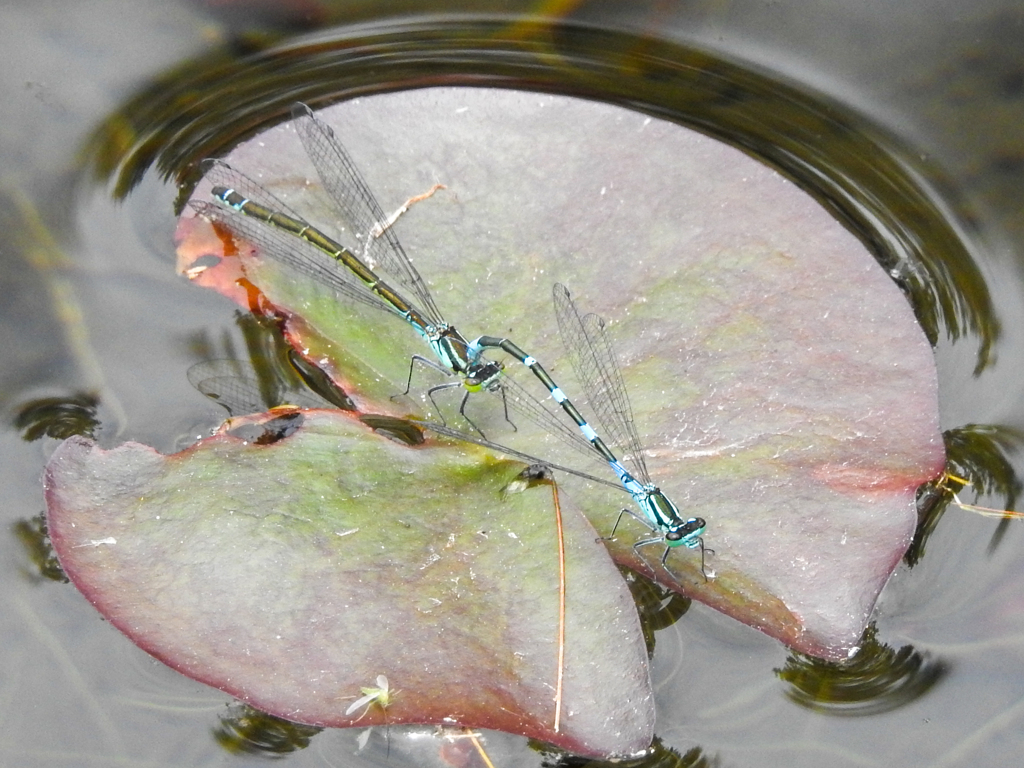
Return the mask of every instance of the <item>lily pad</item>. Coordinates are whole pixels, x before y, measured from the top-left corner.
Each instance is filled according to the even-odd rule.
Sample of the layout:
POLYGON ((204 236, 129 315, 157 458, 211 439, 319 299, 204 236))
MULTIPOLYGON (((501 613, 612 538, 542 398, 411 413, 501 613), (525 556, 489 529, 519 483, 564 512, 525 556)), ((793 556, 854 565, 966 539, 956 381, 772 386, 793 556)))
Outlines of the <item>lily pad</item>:
MULTIPOLYGON (((618 108, 568 98, 488 90, 440 88, 353 100, 320 113, 352 153, 385 210, 440 181, 448 188, 412 208, 394 227, 441 306, 469 339, 481 334, 507 336, 543 362, 570 396, 588 410, 559 345, 549 296, 552 282, 566 283, 584 311, 595 311, 609 321, 652 477, 687 515, 706 518, 709 580, 702 578, 698 552, 677 549, 662 567, 660 546, 633 550, 633 541, 649 534, 640 524, 625 523, 609 546, 615 559, 812 655, 841 660, 854 650, 879 593, 912 539, 916 487, 941 473, 945 459, 938 424, 937 379, 930 347, 906 300, 861 242, 786 178, 735 149, 684 128, 618 108)), ((410 356, 429 352, 404 321, 353 303, 282 268, 224 232, 218 246, 205 223, 185 218, 180 226, 182 267, 199 255, 238 250, 244 265, 228 257, 198 278, 238 297, 238 273, 258 282, 270 304, 286 318, 295 344, 374 408, 401 413, 390 398, 405 389, 410 356)), ((227 158, 328 234, 340 237, 334 211, 291 126, 285 122, 239 148, 227 158)), ((492 440, 564 464, 581 465, 582 458, 530 424, 506 425, 499 400, 483 394, 471 397, 472 416, 492 440)), ((606 535, 628 497, 566 480, 597 529, 606 535)), ((444 378, 422 377, 403 411, 422 415, 433 409, 423 391, 444 378)), ((507 372, 542 396, 546 392, 513 363, 507 372)), ((447 419, 458 419, 455 398, 440 406, 447 419)), ((209 200, 209 187, 199 186, 195 198, 209 200)), ((612 475, 598 460, 586 469, 612 475)))
POLYGON ((652 739, 654 712, 644 641, 630 593, 592 527, 569 500, 546 483, 509 489, 523 465, 491 458, 475 447, 405 446, 376 435, 349 413, 313 410, 286 437, 264 446, 220 433, 170 457, 133 442, 108 451, 83 438, 70 438, 54 453, 46 472, 49 533, 67 575, 105 617, 144 649, 172 667, 271 714, 311 725, 430 723, 497 729, 531 736, 584 755, 627 755, 645 749, 652 739), (565 550, 564 659, 560 659, 560 586, 555 498, 560 504, 565 550), (352 712, 352 704, 383 675, 389 684, 386 706, 374 697, 352 712))

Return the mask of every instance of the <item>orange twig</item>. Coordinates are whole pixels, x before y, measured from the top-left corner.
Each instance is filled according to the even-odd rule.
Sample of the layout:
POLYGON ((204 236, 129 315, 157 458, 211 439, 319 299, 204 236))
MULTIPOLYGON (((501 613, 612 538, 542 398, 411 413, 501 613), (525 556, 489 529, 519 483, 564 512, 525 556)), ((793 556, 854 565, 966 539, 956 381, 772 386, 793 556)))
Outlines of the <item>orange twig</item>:
POLYGON ((556 518, 558 547, 559 551, 559 616, 558 639, 558 653, 555 701, 554 732, 558 732, 560 728, 560 719, 564 670, 565 627, 566 586, 565 563, 565 553, 562 518, 558 494, 557 485, 552 481, 552 489, 556 518))
POLYGON ((476 735, 471 729, 467 728, 465 730, 465 735, 469 737, 472 743, 477 750, 481 758, 487 767, 488 768, 496 768, 490 759, 476 735))

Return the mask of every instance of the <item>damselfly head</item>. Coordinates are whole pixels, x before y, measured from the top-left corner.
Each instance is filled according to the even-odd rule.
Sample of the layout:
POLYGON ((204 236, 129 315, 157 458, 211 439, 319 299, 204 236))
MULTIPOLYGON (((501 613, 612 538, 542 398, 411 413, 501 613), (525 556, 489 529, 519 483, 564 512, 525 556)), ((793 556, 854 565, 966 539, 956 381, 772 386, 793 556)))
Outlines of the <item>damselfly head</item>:
POLYGON ((474 386, 479 387, 491 388, 500 385, 498 378, 503 370, 503 365, 499 362, 489 361, 485 363, 472 366, 467 372, 466 379, 466 384, 467 388, 474 386))
POLYGON ((706 522, 701 518, 691 518, 687 520, 673 525, 665 531, 664 538, 668 546, 686 546, 692 548, 698 547, 699 537, 705 532, 706 522))

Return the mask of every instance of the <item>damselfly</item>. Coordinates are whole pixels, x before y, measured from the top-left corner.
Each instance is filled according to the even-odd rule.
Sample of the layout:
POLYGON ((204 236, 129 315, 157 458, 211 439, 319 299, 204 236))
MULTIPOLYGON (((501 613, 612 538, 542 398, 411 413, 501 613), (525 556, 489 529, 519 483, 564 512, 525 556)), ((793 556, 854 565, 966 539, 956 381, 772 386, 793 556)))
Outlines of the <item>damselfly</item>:
POLYGON ((705 577, 703 533, 706 527, 705 519, 697 517, 684 519, 676 506, 650 479, 618 361, 607 335, 604 319, 592 313, 581 316, 566 288, 557 282, 552 289, 557 324, 570 362, 595 414, 595 421, 633 471, 628 471, 608 446, 567 398, 550 382, 552 395, 579 427, 596 452, 607 462, 641 510, 642 516, 627 508, 621 511, 611 532, 613 538, 624 515, 629 515, 650 528, 657 535, 635 542, 634 549, 661 541, 667 546, 660 562, 664 565, 671 550, 681 546, 701 550, 701 570, 705 577))
MULTIPOLYGON (((613 537, 624 515, 628 515, 647 526, 655 535, 636 542, 633 549, 660 542, 667 544, 661 559, 663 567, 672 549, 680 546, 701 551, 701 571, 705 576, 705 549, 702 536, 706 528, 706 521, 700 517, 682 518, 677 507, 650 479, 625 386, 615 354, 606 333, 604 320, 594 314, 580 315, 567 289, 560 284, 554 284, 553 295, 556 318, 564 346, 577 377, 596 415, 596 423, 634 471, 628 471, 601 437, 537 361, 506 339, 483 337, 478 341, 482 346, 499 347, 528 367, 546 386, 554 399, 578 426, 586 442, 573 433, 571 440, 565 440, 562 422, 550 425, 564 441, 596 454, 609 464, 625 490, 632 496, 642 514, 623 507, 608 538, 613 537)), ((504 447, 462 435, 461 439, 467 439, 524 459, 545 463, 540 459, 504 447)), ((455 431, 418 421, 428 429, 455 437, 460 437, 455 431)), ((548 466, 593 480, 593 476, 547 462, 548 466)))
POLYGON ((466 388, 458 411, 477 432, 481 431, 464 411, 470 394, 483 390, 502 395, 507 422, 509 406, 546 429, 559 417, 502 372, 503 364, 483 357, 486 348, 512 349, 525 357, 517 346, 500 337, 482 336, 471 342, 443 318, 423 280, 402 247, 376 199, 332 129, 316 117, 306 105, 295 104, 292 115, 300 139, 323 184, 335 202, 351 248, 345 246, 315 228, 252 179, 221 161, 209 160, 203 169, 213 185, 212 194, 222 204, 192 203, 199 214, 222 223, 271 258, 353 300, 396 314, 413 327, 429 346, 438 362, 414 354, 404 395, 410 391, 415 363, 424 364, 460 380, 431 387, 426 391, 437 411, 442 412, 434 398, 436 391, 459 386, 466 388), (369 265, 377 265, 416 299, 412 301, 386 282, 369 265))

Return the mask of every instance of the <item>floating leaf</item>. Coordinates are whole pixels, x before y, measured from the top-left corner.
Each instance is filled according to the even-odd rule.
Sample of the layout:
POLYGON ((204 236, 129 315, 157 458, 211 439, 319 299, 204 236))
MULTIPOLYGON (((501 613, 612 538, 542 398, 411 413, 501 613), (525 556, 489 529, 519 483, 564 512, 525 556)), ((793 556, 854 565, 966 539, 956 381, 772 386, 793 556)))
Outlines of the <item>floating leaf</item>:
MULTIPOLYGON (((448 188, 415 207, 394 225, 441 305, 466 336, 506 335, 543 362, 570 396, 582 400, 558 343, 550 300, 551 283, 566 283, 581 307, 608 319, 653 478, 687 515, 706 519, 710 580, 704 581, 697 552, 676 550, 662 568, 660 547, 631 548, 647 532, 640 524, 625 524, 609 547, 617 560, 811 654, 841 660, 855 648, 880 591, 910 542, 915 526, 914 490, 943 471, 944 455, 938 427, 937 382, 930 347, 901 292, 860 243, 807 194, 743 153, 682 128, 604 105, 553 97, 467 89, 433 89, 352 101, 321 113, 342 138, 386 210, 441 180, 448 188)), ((223 232, 211 240, 209 223, 186 219, 181 222, 183 265, 198 253, 226 256, 200 276, 244 304, 284 316, 291 340, 368 410, 421 414, 434 408, 423 391, 445 379, 418 371, 411 399, 392 401, 406 387, 410 355, 429 353, 407 324, 301 278, 223 232), (205 230, 208 248, 195 247, 191 233, 205 230)), ((259 179, 290 206, 335 237, 336 214, 287 123, 238 148, 228 161, 259 179)), ((480 393, 469 400, 473 419, 492 440, 560 463, 579 465, 581 458, 527 423, 513 432, 504 421, 500 401, 480 393)), ((606 536, 627 497, 566 482, 600 532, 606 536)), ((438 394, 443 416, 457 420, 458 399, 438 394)), ((544 388, 511 363, 509 373, 541 396, 544 388)), ((197 199, 210 201, 209 188, 199 185, 197 199)), ((597 462, 585 469, 612 475, 597 462)))
POLYGON ((555 730, 559 620, 559 566, 552 487, 544 484, 513 493, 502 493, 523 465, 490 459, 475 447, 405 446, 375 435, 352 414, 314 410, 287 436, 261 446, 222 432, 170 457, 132 442, 106 452, 85 438, 71 438, 55 451, 46 472, 50 537, 68 576, 105 616, 142 648, 187 675, 226 691, 258 709, 289 720, 320 726, 426 723, 460 724, 525 734, 586 755, 632 754, 647 747, 652 737, 653 706, 643 638, 629 591, 590 525, 567 499, 562 501, 566 562, 564 675, 559 730, 555 730), (387 706, 350 707, 382 675, 391 683, 387 706))

